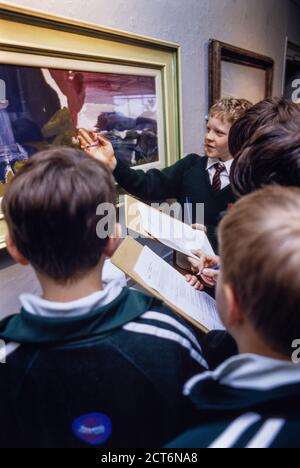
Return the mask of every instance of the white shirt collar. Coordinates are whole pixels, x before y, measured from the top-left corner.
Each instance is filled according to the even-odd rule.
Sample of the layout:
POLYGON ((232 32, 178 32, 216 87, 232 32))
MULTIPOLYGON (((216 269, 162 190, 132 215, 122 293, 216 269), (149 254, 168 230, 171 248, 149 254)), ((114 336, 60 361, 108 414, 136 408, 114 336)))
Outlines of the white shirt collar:
POLYGON ((220 384, 238 389, 248 389, 253 390, 268 391, 282 386, 300 383, 300 366, 288 361, 277 360, 253 354, 244 354, 233 357, 227 360, 213 372, 206 372, 195 376, 186 383, 184 389, 184 394, 189 395, 195 385, 204 380, 212 380, 219 381, 220 384))
POLYGON ((222 160, 212 158, 208 158, 207 165, 206 169, 209 170, 218 163, 221 163, 225 165, 226 170, 229 176, 231 168, 233 162, 233 158, 225 162, 221 161, 222 160))
POLYGON ((48 301, 38 296, 30 294, 24 294, 20 296, 20 301, 22 306, 28 313, 42 317, 54 317, 58 318, 71 317, 76 317, 81 316, 105 306, 114 301, 121 293, 123 289, 118 280, 112 281, 103 290, 81 299, 66 303, 61 303, 48 301))

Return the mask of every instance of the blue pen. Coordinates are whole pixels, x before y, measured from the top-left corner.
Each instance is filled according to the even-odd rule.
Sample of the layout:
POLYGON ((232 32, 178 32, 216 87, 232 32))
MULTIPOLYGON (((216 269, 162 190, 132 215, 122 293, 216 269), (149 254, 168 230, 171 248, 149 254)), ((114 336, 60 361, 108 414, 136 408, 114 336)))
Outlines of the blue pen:
POLYGON ((187 195, 186 197, 186 201, 188 216, 188 220, 190 227, 193 224, 192 219, 190 207, 189 197, 187 195))
POLYGON ((96 144, 93 144, 86 147, 88 148, 91 149, 89 148, 99 147, 100 146, 99 143, 94 143, 96 144))
MULTIPOLYGON (((207 268, 209 270, 220 271, 220 266, 213 266, 215 267, 207 268)), ((202 277, 203 273, 198 273, 196 276, 202 277)))

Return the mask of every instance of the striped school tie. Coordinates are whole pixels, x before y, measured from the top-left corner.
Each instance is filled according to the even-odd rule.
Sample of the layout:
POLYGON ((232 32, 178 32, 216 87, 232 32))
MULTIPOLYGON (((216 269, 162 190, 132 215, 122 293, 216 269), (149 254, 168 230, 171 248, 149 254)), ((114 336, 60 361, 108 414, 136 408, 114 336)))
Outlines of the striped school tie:
POLYGON ((215 192, 217 192, 221 190, 221 175, 226 169, 225 165, 221 163, 217 163, 214 165, 215 171, 215 172, 212 183, 212 190, 215 192))

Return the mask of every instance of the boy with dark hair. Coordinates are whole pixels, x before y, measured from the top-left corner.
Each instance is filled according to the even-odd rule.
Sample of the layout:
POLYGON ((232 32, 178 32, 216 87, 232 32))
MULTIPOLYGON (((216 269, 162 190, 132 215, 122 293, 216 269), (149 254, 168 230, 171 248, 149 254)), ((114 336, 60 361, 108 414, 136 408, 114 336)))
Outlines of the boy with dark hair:
POLYGON ((287 123, 263 127, 255 132, 244 148, 237 156, 232 167, 231 178, 232 187, 235 194, 239 198, 267 185, 278 185, 285 186, 300 187, 300 113, 287 123))
POLYGON ((190 154, 173 165, 162 170, 154 169, 147 172, 132 169, 123 162, 115 157, 111 143, 101 137, 97 137, 100 144, 98 148, 90 145, 84 138, 84 134, 81 135, 82 146, 90 156, 100 160, 111 169, 118 184, 128 192, 140 199, 150 202, 157 202, 168 199, 176 199, 183 206, 188 202, 192 205, 191 214, 192 223, 203 224, 203 219, 197 219, 197 204, 204 204, 204 223, 207 229, 208 236, 214 248, 217 249, 216 229, 221 215, 235 200, 231 190, 229 178, 231 165, 233 160, 228 147, 228 135, 232 124, 242 116, 252 105, 248 100, 229 97, 220 100, 210 109, 205 142, 205 158, 195 154, 190 154))
POLYGON ((278 124, 288 125, 300 116, 300 107, 292 101, 284 98, 273 97, 262 101, 258 103, 251 108, 232 125, 229 134, 228 142, 230 151, 233 157, 236 158, 241 151, 248 143, 256 131, 266 126, 270 126, 278 124))
POLYGON ((112 256, 118 244, 117 227, 114 221, 115 188, 112 174, 98 162, 87 159, 83 152, 64 148, 59 148, 37 154, 20 170, 8 189, 3 202, 3 211, 8 225, 7 248, 14 259, 24 265, 30 263, 36 272, 43 291, 42 298, 27 294, 20 297, 22 309, 20 314, 9 317, 0 323, 0 339, 6 343, 6 364, 0 365, 0 413, 2 428, 0 435, 0 447, 82 447, 87 446, 120 447, 143 447, 160 446, 174 436, 191 421, 190 407, 182 396, 182 385, 186 379, 207 367, 195 336, 185 323, 155 299, 120 286, 119 282, 112 282, 103 288, 101 277, 104 258, 112 256))
POLYGON ((198 427, 189 431, 172 443, 170 447, 251 448, 299 448, 300 412, 299 394, 300 390, 299 346, 300 328, 300 277, 299 273, 300 253, 300 190, 296 188, 268 187, 241 199, 225 216, 220 225, 219 235, 221 258, 221 272, 217 288, 217 300, 219 313, 224 324, 237 343, 239 355, 227 360, 214 371, 193 377, 184 387, 184 394, 190 398, 198 409, 198 427))

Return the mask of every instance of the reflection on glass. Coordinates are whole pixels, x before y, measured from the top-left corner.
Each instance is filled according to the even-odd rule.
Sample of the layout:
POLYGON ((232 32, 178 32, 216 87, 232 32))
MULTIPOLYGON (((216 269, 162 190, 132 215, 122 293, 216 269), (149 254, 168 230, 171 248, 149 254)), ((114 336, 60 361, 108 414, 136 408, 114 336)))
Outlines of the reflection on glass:
POLYGON ((233 96, 237 98, 244 98, 255 104, 265 98, 265 89, 266 71, 248 66, 222 61, 221 64, 222 81, 221 94, 223 96, 233 96))
POLYGON ((0 82, 5 84, 5 99, 0 99, 0 198, 3 194, 5 186, 25 161, 38 151, 60 145, 78 147, 77 129, 81 127, 93 130, 109 138, 114 146, 117 156, 133 166, 159 161, 157 121, 157 100, 155 78, 150 76, 139 76, 110 73, 49 69, 9 65, 0 65, 0 82))

